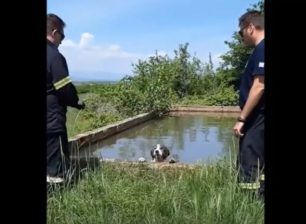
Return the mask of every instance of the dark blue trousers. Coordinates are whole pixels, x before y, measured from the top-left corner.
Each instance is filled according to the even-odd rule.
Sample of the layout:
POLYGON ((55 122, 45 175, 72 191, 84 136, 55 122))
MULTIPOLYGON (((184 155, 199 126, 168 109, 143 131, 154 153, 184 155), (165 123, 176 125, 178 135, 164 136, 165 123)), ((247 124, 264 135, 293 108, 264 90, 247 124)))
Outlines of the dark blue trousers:
POLYGON ((264 169, 265 165, 264 150, 264 113, 262 112, 258 112, 251 115, 245 124, 242 131, 245 135, 240 138, 239 143, 238 165, 239 171, 238 182, 241 187, 247 189, 258 189, 260 194, 263 194, 264 190, 264 169))
POLYGON ((67 133, 65 132, 61 132, 57 133, 47 133, 47 175, 52 176, 60 177, 64 177, 65 175, 68 171, 70 167, 70 161, 68 145, 68 140, 67 133))

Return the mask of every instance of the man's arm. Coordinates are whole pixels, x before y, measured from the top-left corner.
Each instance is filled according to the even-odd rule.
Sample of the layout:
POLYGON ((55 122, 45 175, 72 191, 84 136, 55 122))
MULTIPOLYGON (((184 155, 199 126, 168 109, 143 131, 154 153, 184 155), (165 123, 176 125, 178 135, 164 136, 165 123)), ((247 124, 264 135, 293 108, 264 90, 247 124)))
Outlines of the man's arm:
POLYGON ((238 137, 245 135, 241 132, 244 122, 258 103, 264 93, 264 76, 262 75, 255 75, 254 80, 247 99, 246 103, 243 108, 243 109, 240 114, 239 119, 243 120, 241 121, 237 121, 233 128, 234 134, 238 137))
POLYGON ((264 93, 264 76, 262 75, 255 75, 252 87, 251 88, 246 102, 240 114, 240 118, 241 118, 244 120, 246 120, 255 107, 256 106, 263 95, 264 93))
POLYGON ((51 65, 51 68, 53 76, 53 84, 54 86, 60 101, 63 105, 74 107, 79 109, 83 109, 84 107, 84 103, 80 102, 79 99, 75 86, 73 85, 69 75, 68 68, 65 58, 60 54, 56 57, 55 57, 51 65))

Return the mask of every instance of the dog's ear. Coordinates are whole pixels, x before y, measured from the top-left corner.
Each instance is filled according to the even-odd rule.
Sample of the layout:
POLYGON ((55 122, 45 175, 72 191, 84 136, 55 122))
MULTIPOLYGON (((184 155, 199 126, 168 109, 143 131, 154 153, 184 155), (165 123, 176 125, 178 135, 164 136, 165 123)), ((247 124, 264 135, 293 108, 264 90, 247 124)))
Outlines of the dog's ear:
POLYGON ((165 158, 169 156, 170 155, 170 151, 167 147, 163 146, 162 148, 163 148, 165 158))
POLYGON ((169 152, 169 149, 164 145, 162 145, 161 148, 163 150, 168 150, 169 152))
POLYGON ((165 155, 168 156, 170 155, 170 152, 168 148, 166 148, 165 151, 165 155))
POLYGON ((154 158, 154 149, 151 149, 150 153, 152 158, 154 158))

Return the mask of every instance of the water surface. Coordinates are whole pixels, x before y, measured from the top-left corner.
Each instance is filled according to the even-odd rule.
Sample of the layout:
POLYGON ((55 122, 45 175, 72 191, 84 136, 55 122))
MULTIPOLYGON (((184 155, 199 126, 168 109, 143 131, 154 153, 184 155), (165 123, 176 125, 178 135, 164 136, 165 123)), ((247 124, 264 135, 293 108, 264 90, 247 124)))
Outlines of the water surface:
POLYGON ((237 140, 232 133, 232 128, 235 122, 236 115, 232 114, 218 113, 174 113, 170 116, 151 120, 108 138, 101 141, 90 149, 95 156, 102 157, 108 159, 115 159, 127 161, 137 161, 139 157, 144 157, 147 161, 151 161, 150 150, 157 144, 162 144, 166 146, 170 149, 170 154, 169 159, 173 156, 181 162, 192 164, 218 159, 226 155, 231 151, 235 151, 237 147, 237 140))

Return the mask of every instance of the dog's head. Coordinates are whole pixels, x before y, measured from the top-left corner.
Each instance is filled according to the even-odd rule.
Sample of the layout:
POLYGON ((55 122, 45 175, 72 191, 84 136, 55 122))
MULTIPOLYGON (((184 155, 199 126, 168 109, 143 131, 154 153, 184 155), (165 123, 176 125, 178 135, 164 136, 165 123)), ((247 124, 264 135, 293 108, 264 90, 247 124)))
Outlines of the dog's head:
POLYGON ((151 156, 153 161, 156 162, 163 162, 170 154, 170 152, 168 148, 162 145, 158 144, 152 149, 151 150, 151 156))

